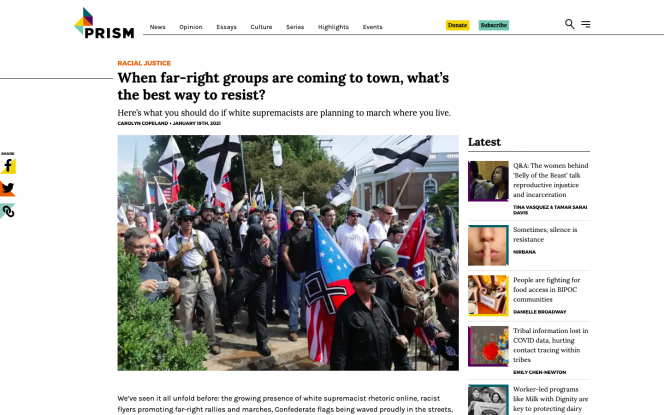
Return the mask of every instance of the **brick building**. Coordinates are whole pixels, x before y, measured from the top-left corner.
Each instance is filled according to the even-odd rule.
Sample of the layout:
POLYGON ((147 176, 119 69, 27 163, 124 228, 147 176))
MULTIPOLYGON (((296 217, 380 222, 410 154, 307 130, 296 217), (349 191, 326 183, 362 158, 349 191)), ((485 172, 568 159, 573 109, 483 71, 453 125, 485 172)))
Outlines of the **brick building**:
MULTIPOLYGON (((427 197, 437 193, 439 187, 451 178, 457 178, 459 171, 459 152, 432 152, 431 156, 424 167, 413 172, 399 202, 399 219, 408 219, 408 215, 418 209, 427 197)), ((370 210, 372 205, 379 204, 395 205, 394 204, 409 174, 373 174, 373 164, 359 168, 357 174, 357 188, 353 205, 365 210, 370 210)))

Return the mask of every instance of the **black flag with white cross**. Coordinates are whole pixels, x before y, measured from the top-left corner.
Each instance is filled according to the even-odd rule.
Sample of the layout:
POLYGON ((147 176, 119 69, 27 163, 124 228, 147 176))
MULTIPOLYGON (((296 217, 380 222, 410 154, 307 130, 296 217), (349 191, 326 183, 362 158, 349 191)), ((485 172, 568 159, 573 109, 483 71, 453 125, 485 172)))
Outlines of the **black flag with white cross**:
POLYGON ((354 165, 349 171, 345 173, 341 180, 328 192, 326 196, 330 203, 337 206, 346 202, 352 198, 356 187, 356 171, 354 165))
POLYGON ((224 174, 230 170, 231 160, 234 156, 241 152, 240 136, 236 135, 212 135, 207 138, 200 150, 197 156, 196 167, 215 183, 220 183, 224 174))
POLYGON ((432 146, 432 136, 426 136, 426 138, 420 141, 410 148, 397 147, 375 148, 373 149, 374 174, 385 173, 406 173, 423 167, 430 157, 432 146))
POLYGON ((158 165, 162 171, 164 171, 169 177, 173 177, 173 163, 174 161, 177 168, 177 175, 180 175, 185 165, 184 159, 174 138, 171 136, 162 156, 160 157, 158 165))

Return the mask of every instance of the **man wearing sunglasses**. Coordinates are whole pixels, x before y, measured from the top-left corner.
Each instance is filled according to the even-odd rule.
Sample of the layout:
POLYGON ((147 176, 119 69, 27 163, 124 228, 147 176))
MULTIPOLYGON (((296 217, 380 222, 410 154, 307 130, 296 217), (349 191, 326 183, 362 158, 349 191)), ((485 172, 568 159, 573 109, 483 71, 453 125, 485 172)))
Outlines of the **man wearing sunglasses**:
POLYGON ((388 306, 383 300, 374 296, 376 289, 376 281, 380 276, 372 272, 370 263, 354 268, 348 279, 352 283, 355 293, 347 298, 340 306, 336 316, 331 352, 330 365, 330 370, 391 370, 392 364, 392 347, 399 347, 393 344, 396 331, 397 318, 392 307, 388 306))
POLYGON ((180 300, 179 281, 172 278, 168 278, 162 269, 155 263, 148 261, 152 248, 151 239, 147 230, 136 227, 127 230, 124 236, 125 253, 129 255, 134 255, 139 259, 140 272, 139 277, 141 282, 139 288, 147 298, 149 302, 164 298, 171 295, 174 304, 180 300), (169 288, 165 290, 157 290, 157 281, 169 281, 169 288))
POLYGON ((359 223, 359 219, 362 215, 355 208, 350 208, 347 214, 346 222, 338 227, 336 231, 336 238, 341 248, 346 254, 354 267, 356 267, 366 262, 369 243, 369 237, 366 228, 359 223))
POLYGON ((192 325, 192 319, 197 295, 201 297, 205 316, 206 333, 208 338, 208 345, 212 354, 220 354, 220 349, 216 343, 215 332, 216 300, 211 279, 206 269, 208 263, 206 257, 208 257, 215 269, 214 285, 222 284, 222 276, 217 256, 213 244, 205 233, 193 229, 195 213, 186 206, 178 211, 176 218, 180 229, 176 235, 169 239, 168 248, 170 256, 168 263, 169 268, 178 268, 179 272, 181 297, 180 310, 180 321, 187 345, 193 341, 192 325))
POLYGON ((387 238, 387 233, 389 229, 392 216, 395 211, 390 205, 382 205, 378 211, 378 218, 370 226, 368 232, 370 241, 369 250, 369 256, 372 254, 373 250, 377 248, 379 243, 383 240, 387 238))

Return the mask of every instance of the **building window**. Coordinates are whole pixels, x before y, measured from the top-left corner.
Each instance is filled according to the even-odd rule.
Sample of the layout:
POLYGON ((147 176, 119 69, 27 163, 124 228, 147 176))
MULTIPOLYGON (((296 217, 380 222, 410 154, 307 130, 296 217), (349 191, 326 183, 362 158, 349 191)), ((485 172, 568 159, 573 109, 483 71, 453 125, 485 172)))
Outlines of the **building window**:
POLYGON ((424 187, 423 185, 424 193, 424 200, 428 200, 428 198, 437 193, 438 187, 437 182, 434 178, 433 179, 431 174, 429 174, 429 176, 424 182, 424 187))
POLYGON ((378 192, 378 204, 385 204, 385 201, 383 189, 380 189, 378 192))

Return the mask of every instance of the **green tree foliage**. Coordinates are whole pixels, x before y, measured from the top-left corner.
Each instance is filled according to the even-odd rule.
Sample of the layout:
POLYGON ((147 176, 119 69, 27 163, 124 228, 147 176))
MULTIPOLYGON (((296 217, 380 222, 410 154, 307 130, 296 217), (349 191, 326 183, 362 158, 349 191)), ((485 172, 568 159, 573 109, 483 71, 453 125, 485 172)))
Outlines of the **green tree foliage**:
MULTIPOLYGON (((282 186, 285 199, 294 206, 300 203, 304 191, 306 204, 316 204, 320 207, 328 201, 325 196, 346 171, 343 165, 335 157, 329 158, 324 151, 319 149, 315 136, 242 136, 247 184, 247 191, 254 190, 259 180, 263 179, 267 205, 272 194, 278 204, 278 187, 282 186), (275 167, 273 163, 272 146, 275 140, 279 141, 282 147, 283 163, 281 167, 275 167)), ((181 189, 180 198, 185 198, 191 202, 201 201, 207 180, 204 174, 195 168, 195 159, 207 136, 174 136, 186 163, 186 167, 178 177, 181 189)), ((154 174, 162 171, 158 167, 158 161, 171 136, 151 136, 154 142, 144 164, 145 170, 151 179, 154 174)), ((229 173, 235 201, 240 200, 245 191, 241 156, 232 159, 231 168, 229 173)))
MULTIPOLYGON (((144 198, 144 190, 139 189, 138 178, 137 176, 127 172, 123 172, 122 174, 118 176, 118 191, 122 197, 123 202, 127 202, 128 197, 131 204, 143 204, 144 198)), ((142 185, 146 184, 145 178, 142 185)))
MULTIPOLYGON (((441 186, 439 186, 438 193, 430 197, 429 202, 430 206, 436 204, 441 208, 441 214, 445 206, 451 206, 456 226, 458 227, 459 213, 459 178, 451 178, 441 186)), ((438 217, 434 222, 435 226, 443 227, 443 217, 438 217)))
POLYGON ((119 243, 118 252, 118 370, 205 370, 203 363, 207 350, 206 337, 195 333, 193 345, 185 346, 183 332, 170 321, 171 311, 171 303, 168 299, 149 303, 139 291, 139 262, 135 256, 126 255, 119 243))
POLYGON ((446 205, 458 207, 459 203, 459 178, 451 178, 441 186, 438 188, 438 193, 430 197, 430 204, 438 204, 441 208, 446 205))

